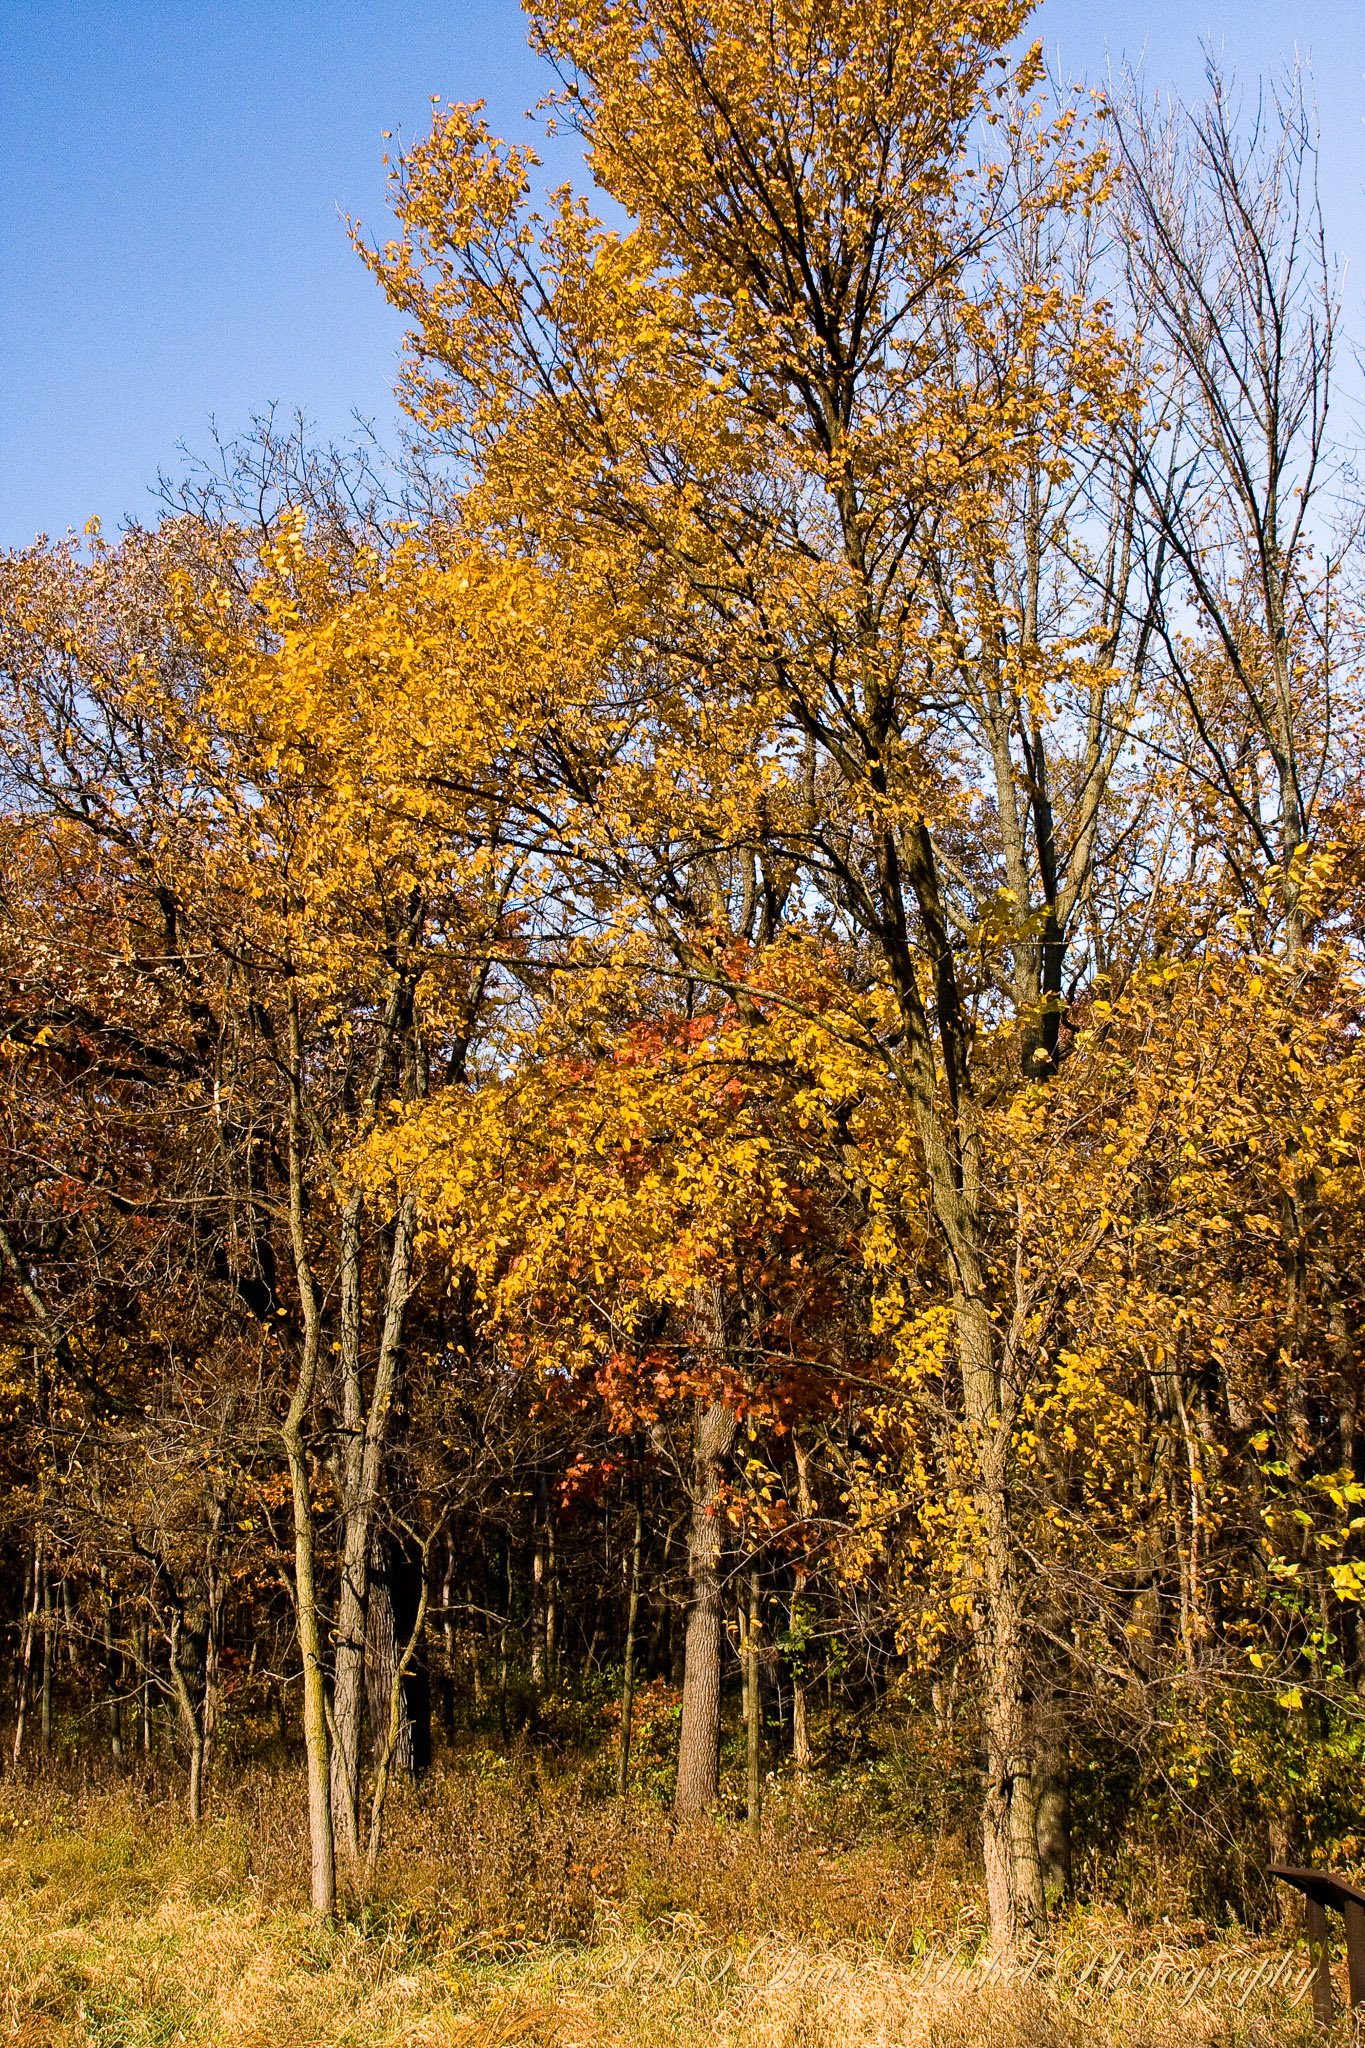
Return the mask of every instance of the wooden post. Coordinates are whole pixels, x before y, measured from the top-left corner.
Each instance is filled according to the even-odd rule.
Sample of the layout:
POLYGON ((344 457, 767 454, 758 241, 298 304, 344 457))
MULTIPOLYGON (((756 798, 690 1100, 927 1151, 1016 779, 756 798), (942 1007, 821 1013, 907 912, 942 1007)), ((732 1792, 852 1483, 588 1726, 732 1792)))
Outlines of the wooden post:
POLYGON ((1345 1923, 1350 2004, 1353 2011, 1365 2006, 1365 1907, 1355 1900, 1348 1898, 1343 1900, 1341 1909, 1345 1923))
POLYGON ((1305 1898, 1305 1929, 1311 1956, 1314 2021, 1323 2028, 1332 2023, 1333 1999, 1327 1943, 1326 1909, 1340 1911, 1344 1920, 1347 1951, 1349 1999, 1352 2012, 1365 2010, 1365 1891, 1333 1872, 1272 1864, 1268 1873, 1302 1891, 1305 1898))
POLYGON ((1333 2010, 1333 1997, 1327 1941, 1326 1912, 1321 1904, 1305 1892, 1305 1928, 1313 1970, 1312 1987, 1312 2004, 1315 2024, 1325 2028, 1331 2025, 1333 2010))

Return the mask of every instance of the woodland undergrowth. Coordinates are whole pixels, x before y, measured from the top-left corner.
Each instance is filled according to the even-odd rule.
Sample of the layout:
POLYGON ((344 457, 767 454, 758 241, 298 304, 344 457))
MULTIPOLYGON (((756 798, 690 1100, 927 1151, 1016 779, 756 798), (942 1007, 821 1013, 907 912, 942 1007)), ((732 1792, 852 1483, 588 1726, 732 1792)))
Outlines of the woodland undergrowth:
MULTIPOLYGON (((688 2042, 924 2044, 924 2048, 1043 2048, 1043 2044, 1291 2043, 1311 2036, 1300 2015, 1261 2016, 1121 1994, 1079 2009, 1033 1983, 951 1992, 932 1986, 918 1966, 926 1948, 967 1957, 982 1944, 986 1913, 966 1840, 905 1834, 854 1787, 772 1788, 761 1843, 725 1814, 682 1828, 648 1797, 620 1805, 593 1787, 589 1773, 551 1775, 535 1758, 471 1749, 398 1794, 373 1885, 348 1884, 330 1925, 309 1920, 298 1771, 256 1767, 215 1788, 211 1815, 197 1833, 184 1822, 176 1778, 154 1761, 120 1779, 12 1780, 0 1792, 0 2039, 34 2048, 135 2048, 173 2042, 377 2048, 443 2044, 688 2042)), ((1074 1909, 1059 1930, 1068 1940, 1131 1947, 1209 1942, 1206 1926, 1147 1915, 1143 1926, 1098 1899, 1074 1909)))

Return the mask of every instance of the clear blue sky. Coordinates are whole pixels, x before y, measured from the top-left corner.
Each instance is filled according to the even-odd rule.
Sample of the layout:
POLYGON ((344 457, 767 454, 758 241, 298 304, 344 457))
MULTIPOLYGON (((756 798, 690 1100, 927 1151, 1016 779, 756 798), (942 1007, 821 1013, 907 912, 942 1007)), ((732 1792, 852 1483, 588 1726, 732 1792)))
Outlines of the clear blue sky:
MULTIPOLYGON (((384 229, 383 129, 415 139, 427 126, 430 98, 484 99, 500 132, 517 131, 547 82, 527 51, 516 0, 0 0, 0 546, 24 545, 37 532, 152 513, 147 484, 179 466, 177 443, 204 448, 211 418, 231 434, 269 401, 305 409, 322 435, 344 436, 354 408, 389 430, 399 325, 348 245, 343 214, 358 214, 372 233, 384 229)), ((1108 61, 1143 56, 1149 81, 1198 89, 1200 34, 1209 36, 1248 81, 1301 49, 1312 57, 1324 132, 1324 184, 1335 242, 1352 258, 1351 325, 1365 335, 1365 0, 1044 0, 1034 25, 1070 75, 1103 78, 1108 61)))

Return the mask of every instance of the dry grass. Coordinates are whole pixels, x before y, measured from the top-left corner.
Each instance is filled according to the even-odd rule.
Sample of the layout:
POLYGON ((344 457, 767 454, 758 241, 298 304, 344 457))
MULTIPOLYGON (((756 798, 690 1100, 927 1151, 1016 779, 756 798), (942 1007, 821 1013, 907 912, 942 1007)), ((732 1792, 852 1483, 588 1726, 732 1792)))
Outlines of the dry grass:
POLYGON ((299 1896, 298 1786, 286 1777, 243 1787, 234 1806, 192 1838, 154 1785, 28 1796, 11 1790, 0 1831, 0 2038, 34 2048, 157 2048, 177 2042, 257 2048, 491 2048, 509 2042, 602 2048, 651 2043, 744 2042, 755 2048, 975 2048, 1059 2048, 1103 2043, 1139 2048, 1288 2046, 1312 2038, 1305 2015, 1280 2007, 1253 2015, 1213 2002, 1183 2009, 1171 1993, 1106 1997, 1083 2007, 1034 1982, 943 1991, 917 1961, 926 1941, 966 1952, 980 1932, 977 1902, 942 1855, 917 1860, 891 1841, 840 1841, 838 1830, 780 1810, 761 1850, 721 1826, 676 1835, 648 1808, 622 1821, 610 1805, 468 1769, 447 1774, 399 1808, 381 1885, 368 1900, 353 1896, 335 1927, 312 1924, 299 1896))

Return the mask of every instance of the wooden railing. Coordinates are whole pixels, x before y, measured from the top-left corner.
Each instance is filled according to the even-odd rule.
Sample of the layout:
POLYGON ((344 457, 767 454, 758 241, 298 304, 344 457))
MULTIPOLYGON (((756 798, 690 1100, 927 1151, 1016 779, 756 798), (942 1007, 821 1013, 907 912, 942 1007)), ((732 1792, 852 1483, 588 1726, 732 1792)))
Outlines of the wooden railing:
POLYGON ((1305 1928, 1312 1969, 1314 2019, 1323 2027, 1331 2024, 1333 2005, 1326 1912, 1329 1908, 1342 1914, 1345 1925, 1350 2005, 1353 2011, 1365 2003, 1365 1890, 1329 1872, 1272 1864, 1269 1874, 1303 1892, 1305 1903, 1305 1928))

